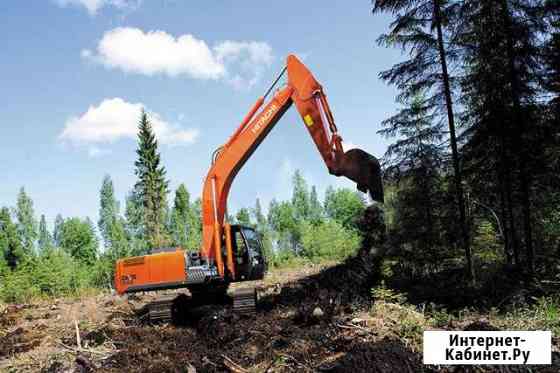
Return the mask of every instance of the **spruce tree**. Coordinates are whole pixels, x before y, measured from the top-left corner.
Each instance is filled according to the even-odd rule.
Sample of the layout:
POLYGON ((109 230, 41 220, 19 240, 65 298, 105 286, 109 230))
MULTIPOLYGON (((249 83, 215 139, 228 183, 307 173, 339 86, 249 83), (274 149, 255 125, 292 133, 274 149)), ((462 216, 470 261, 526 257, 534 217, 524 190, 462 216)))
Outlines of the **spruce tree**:
POLYGON ((26 194, 25 190, 22 186, 18 195, 16 209, 15 211, 17 219, 17 230, 24 249, 28 255, 32 255, 35 250, 35 243, 38 237, 37 228, 37 222, 34 215, 33 202, 30 197, 26 194))
POLYGON ((137 190, 143 206, 143 220, 145 239, 152 248, 165 246, 168 242, 168 236, 165 227, 167 205, 168 183, 166 179, 166 171, 163 165, 161 165, 161 158, 158 149, 158 143, 147 114, 143 109, 139 123, 138 144, 136 166, 135 173, 138 179, 135 187, 137 190))
POLYGON ((465 75, 462 81, 463 106, 465 107, 464 122, 468 129, 465 133, 465 160, 471 176, 471 184, 477 191, 478 196, 487 204, 496 206, 503 222, 506 254, 509 261, 521 264, 520 238, 525 245, 526 261, 529 272, 533 272, 534 262, 532 203, 532 185, 535 167, 540 163, 536 160, 542 157, 542 146, 534 134, 539 134, 538 125, 541 121, 540 109, 536 107, 536 89, 540 70, 537 53, 544 25, 542 17, 537 16, 540 4, 531 0, 510 1, 506 0, 493 1, 473 0, 462 4, 458 28, 461 32, 457 37, 463 48, 465 75), (518 231, 523 233, 519 238, 518 231))
POLYGON ((405 103, 419 93, 428 95, 423 104, 433 114, 447 121, 454 174, 454 184, 459 222, 461 243, 465 254, 467 275, 470 279, 474 278, 468 228, 461 166, 457 138, 453 96, 456 86, 456 78, 450 72, 460 56, 454 33, 449 32, 449 22, 457 13, 457 2, 448 0, 374 0, 374 12, 390 12, 395 19, 388 34, 381 36, 377 41, 382 45, 399 47, 410 52, 410 59, 396 65, 391 69, 380 74, 382 79, 394 85, 401 91, 398 101, 405 103))
POLYGON ((394 116, 381 123, 385 128, 378 132, 388 138, 398 139, 389 146, 384 157, 387 177, 397 183, 397 192, 393 202, 395 206, 394 229, 391 233, 394 245, 401 248, 403 257, 417 264, 437 264, 441 259, 439 255, 442 245, 441 234, 447 224, 442 224, 440 202, 442 198, 440 170, 441 170, 444 156, 440 143, 444 135, 441 124, 433 124, 434 116, 422 95, 416 95, 410 101, 409 105, 394 116))

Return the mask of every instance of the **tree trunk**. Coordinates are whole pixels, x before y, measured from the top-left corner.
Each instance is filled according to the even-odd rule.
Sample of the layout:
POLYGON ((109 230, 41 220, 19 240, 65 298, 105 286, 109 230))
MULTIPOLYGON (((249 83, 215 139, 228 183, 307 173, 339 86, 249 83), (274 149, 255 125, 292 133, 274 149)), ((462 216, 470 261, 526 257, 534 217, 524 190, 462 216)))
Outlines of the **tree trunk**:
POLYGON ((505 209, 506 213, 505 218, 505 224, 508 228, 510 245, 513 250, 513 257, 515 265, 520 265, 519 244, 516 233, 515 219, 513 211, 513 204, 510 161, 512 159, 507 155, 508 147, 508 136, 509 128, 505 128, 502 126, 499 131, 500 141, 500 156, 502 184, 502 193, 505 199, 505 209))
POLYGON ((441 8, 439 0, 434 0, 434 6, 435 24, 437 31, 437 40, 440 59, 442 70, 443 84, 446 102, 448 121, 450 133, 450 139, 452 151, 452 156, 454 171, 454 179, 456 192, 456 196, 459 210, 459 216, 461 228, 461 242, 465 253, 467 276, 470 281, 474 281, 474 270, 472 262, 472 253, 469 241, 469 234, 466 219, 464 197, 464 193, 462 183, 462 174, 459 159, 453 109, 453 105, 445 49, 443 37, 442 25, 441 8))
POLYGON ((517 131, 514 131, 514 139, 515 147, 519 152, 519 180, 521 192, 525 244, 526 250, 528 271, 532 276, 534 273, 534 249, 532 241, 531 212, 530 184, 527 166, 527 151, 523 143, 523 136, 526 130, 525 117, 521 109, 520 88, 518 72, 515 67, 515 56, 513 36, 510 14, 507 0, 502 0, 501 2, 506 34, 508 67, 510 76, 511 90, 514 108, 514 117, 518 119, 517 131))
MULTIPOLYGON (((503 178, 503 175, 500 175, 499 178, 499 183, 500 209, 501 219, 503 223, 504 221, 503 228, 504 252, 507 264, 513 264, 514 259, 513 258, 511 245, 509 224, 507 210, 503 178)), ((500 169, 500 174, 503 172, 500 169)))

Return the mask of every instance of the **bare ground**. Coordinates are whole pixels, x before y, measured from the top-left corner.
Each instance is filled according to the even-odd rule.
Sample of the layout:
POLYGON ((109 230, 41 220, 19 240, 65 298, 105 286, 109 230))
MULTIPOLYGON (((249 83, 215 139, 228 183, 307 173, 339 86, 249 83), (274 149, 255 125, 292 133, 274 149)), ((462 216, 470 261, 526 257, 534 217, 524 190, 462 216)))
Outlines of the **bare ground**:
MULTIPOLYGON (((275 272, 256 284, 259 288, 260 309, 256 316, 244 318, 233 314, 230 305, 207 306, 193 311, 184 326, 139 324, 134 312, 153 295, 124 297, 102 294, 74 299, 63 299, 39 302, 27 305, 0 306, 0 371, 81 372, 251 372, 317 371, 332 372, 484 372, 498 371, 496 367, 469 368, 423 367, 418 345, 392 331, 400 324, 399 317, 409 317, 396 305, 373 305, 370 290, 376 281, 377 263, 373 257, 351 259, 345 263, 326 267, 318 266, 275 272), (76 322, 78 326, 81 348, 77 345, 76 322)), ((532 372, 559 372, 560 362, 555 352, 553 367, 533 367, 532 372)), ((523 367, 502 367, 501 372, 525 372, 523 367)), ((454 324, 455 329, 477 328, 471 324, 454 324)), ((421 314, 411 316, 421 318, 421 314)))

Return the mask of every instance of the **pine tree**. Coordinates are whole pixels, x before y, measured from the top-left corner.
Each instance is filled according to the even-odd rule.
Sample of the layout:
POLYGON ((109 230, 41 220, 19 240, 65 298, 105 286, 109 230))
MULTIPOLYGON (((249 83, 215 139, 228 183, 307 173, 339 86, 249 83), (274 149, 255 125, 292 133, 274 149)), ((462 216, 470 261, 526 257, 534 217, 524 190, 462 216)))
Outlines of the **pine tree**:
POLYGON ((7 207, 3 207, 0 211, 0 255, 11 269, 15 269, 25 258, 26 254, 21 243, 16 226, 12 221, 10 212, 7 207))
POLYGON ((48 253, 52 250, 54 244, 53 239, 47 227, 45 216, 41 215, 39 226, 39 231, 38 246, 41 254, 44 255, 48 253))
POLYGON ((137 158, 135 173, 138 178, 138 181, 135 186, 142 201, 143 211, 143 219, 145 238, 151 247, 161 247, 166 245, 168 241, 167 233, 165 227, 167 204, 168 182, 166 179, 166 170, 161 164, 160 155, 158 151, 158 144, 146 111, 142 111, 139 125, 137 158))
POLYGON ((423 103, 431 113, 447 120, 454 173, 454 184, 461 231, 461 240, 467 264, 467 274, 470 279, 474 278, 464 195, 462 180, 462 173, 457 142, 453 96, 456 79, 448 72, 459 56, 454 40, 455 35, 447 33, 449 19, 455 16, 457 9, 456 2, 447 0, 374 0, 374 12, 391 12, 396 19, 391 25, 390 33, 379 38, 380 45, 397 46, 410 51, 411 56, 410 60, 397 64, 391 69, 380 74, 382 79, 396 86, 401 91, 399 101, 405 103, 419 93, 429 95, 423 103))
POLYGON ((17 228, 19 236, 26 254, 30 255, 34 253, 35 249, 35 242, 37 239, 37 222, 34 215, 33 202, 27 195, 24 188, 22 187, 19 192, 17 200, 16 210, 17 224, 17 228))

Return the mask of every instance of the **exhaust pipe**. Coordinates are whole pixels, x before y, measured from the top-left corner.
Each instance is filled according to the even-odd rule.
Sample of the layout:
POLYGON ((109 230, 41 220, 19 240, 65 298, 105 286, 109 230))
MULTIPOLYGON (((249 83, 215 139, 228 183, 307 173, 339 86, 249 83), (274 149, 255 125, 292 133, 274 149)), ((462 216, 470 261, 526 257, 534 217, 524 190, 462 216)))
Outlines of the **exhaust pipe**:
POLYGON ((374 201, 383 203, 384 199, 382 179, 381 167, 377 158, 370 154, 360 149, 351 149, 343 154, 343 156, 337 160, 337 169, 333 174, 337 176, 344 176, 356 182, 358 190, 364 193, 368 193, 374 201))

